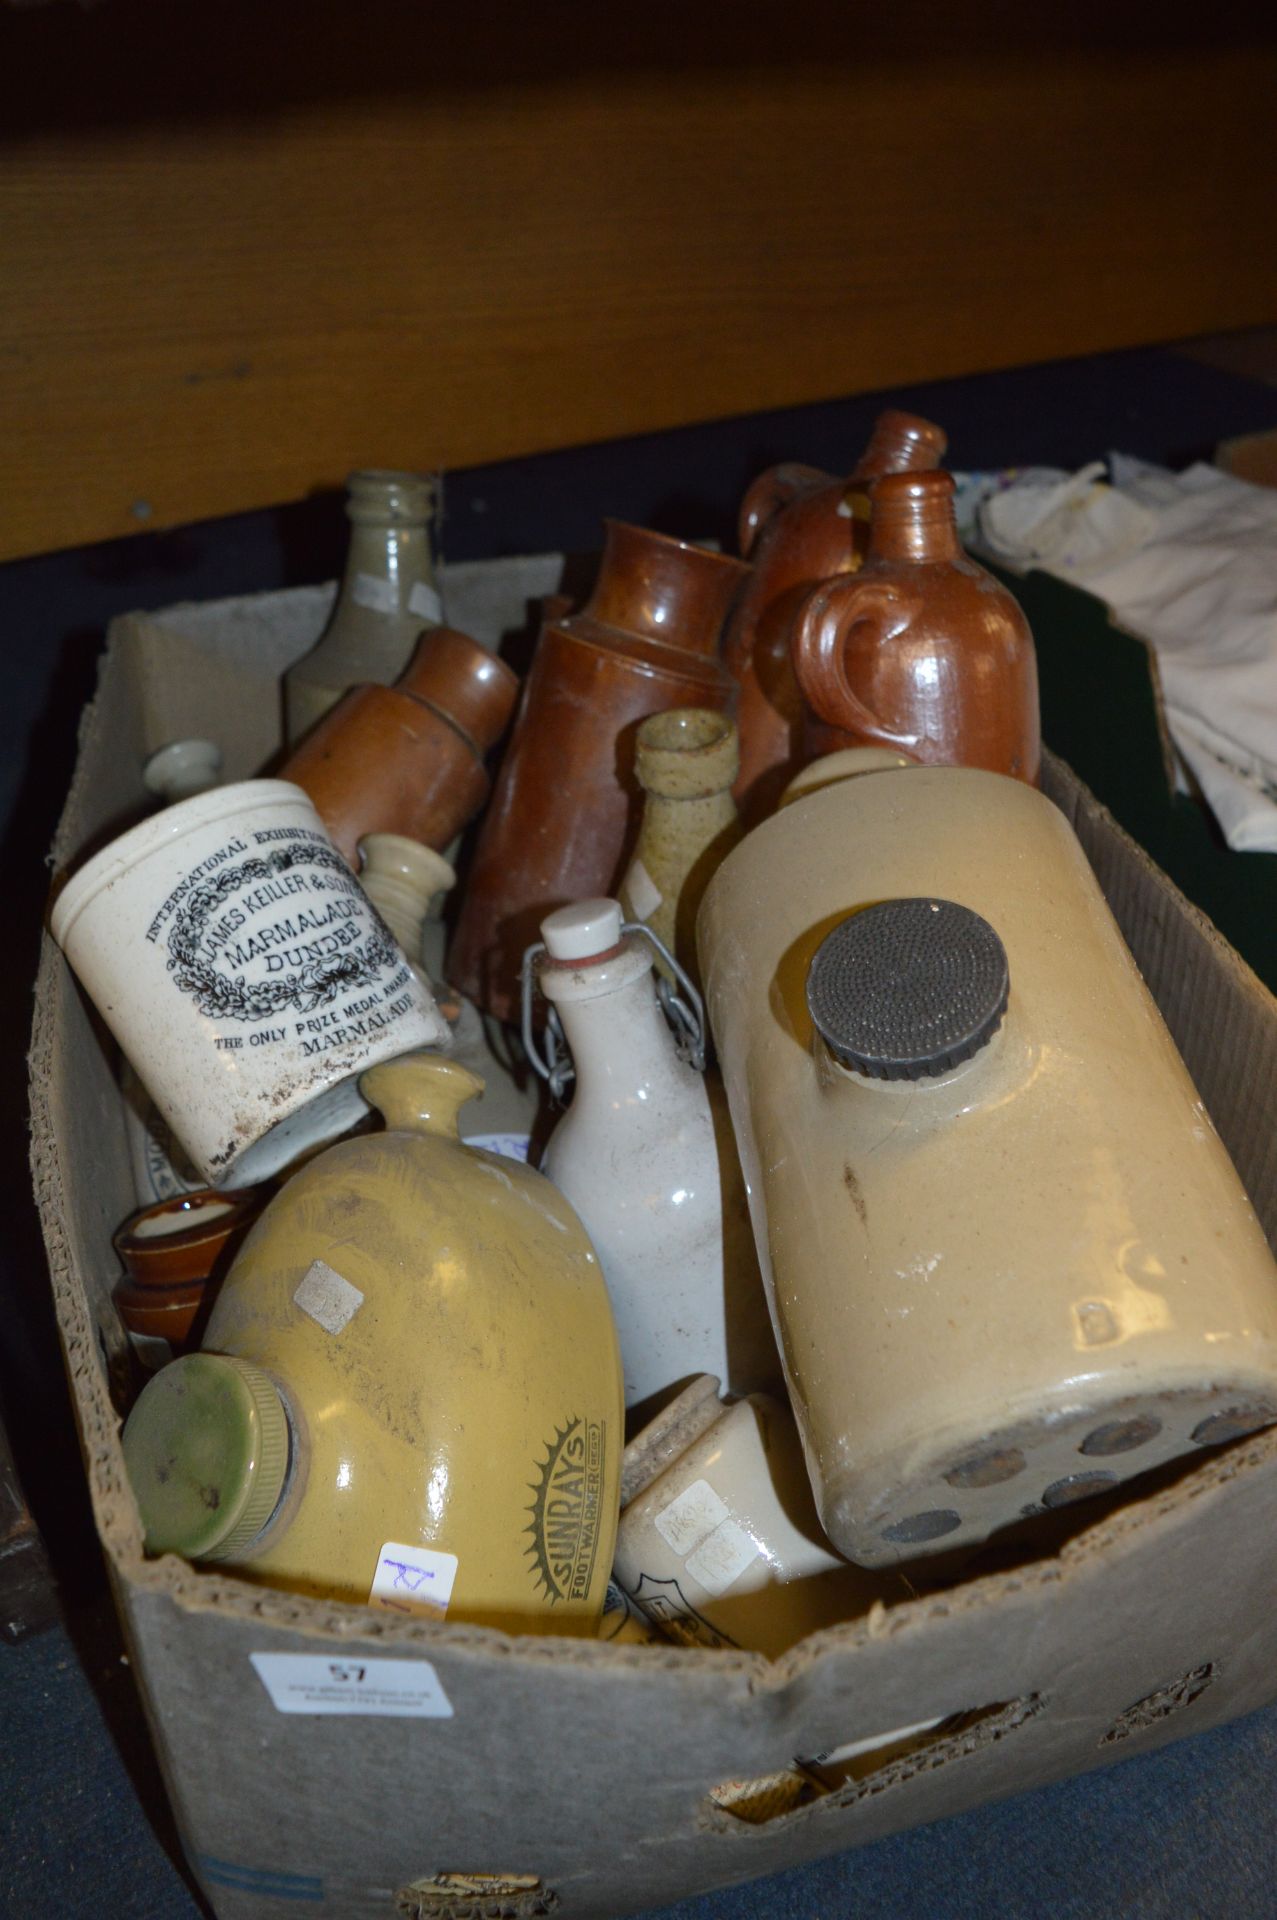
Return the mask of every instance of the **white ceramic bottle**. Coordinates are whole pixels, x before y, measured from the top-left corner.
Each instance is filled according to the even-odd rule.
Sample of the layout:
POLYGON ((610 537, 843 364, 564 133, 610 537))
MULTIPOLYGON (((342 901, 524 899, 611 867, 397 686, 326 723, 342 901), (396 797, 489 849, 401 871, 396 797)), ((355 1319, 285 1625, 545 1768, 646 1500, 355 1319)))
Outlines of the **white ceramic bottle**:
POLYGON ((652 950, 640 931, 623 933, 620 906, 612 899, 593 899, 560 909, 541 923, 545 947, 538 983, 558 1013, 576 1067, 574 1098, 547 1145, 542 1168, 575 1206, 597 1250, 611 1295, 621 1348, 627 1408, 640 1406, 697 1373, 711 1372, 745 1389, 774 1379, 779 1371, 725 1102, 708 1078, 682 1059, 656 996, 652 950))

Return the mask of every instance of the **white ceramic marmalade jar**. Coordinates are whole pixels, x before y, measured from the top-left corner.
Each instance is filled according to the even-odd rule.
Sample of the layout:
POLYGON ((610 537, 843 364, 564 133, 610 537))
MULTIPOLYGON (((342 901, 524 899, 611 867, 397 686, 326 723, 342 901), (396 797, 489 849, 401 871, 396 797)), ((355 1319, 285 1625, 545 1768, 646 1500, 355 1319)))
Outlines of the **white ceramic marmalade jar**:
POLYGON ((732 852, 709 887, 697 924, 706 998, 724 1072, 766 1283, 821 1521, 837 1549, 867 1567, 978 1542, 1016 1518, 1111 1490, 1129 1477, 1277 1420, 1277 1269, 1253 1211, 1065 816, 1031 786, 986 771, 927 767, 862 773, 793 801, 732 852))
POLYGON ((446 1032, 434 1003, 332 843, 307 795, 290 783, 262 779, 222 787, 164 809, 107 846, 69 879, 51 909, 51 931, 158 1108, 208 1185, 251 1185, 282 1169, 303 1151, 340 1136, 368 1110, 356 1083, 362 1070, 401 1053, 438 1044, 446 1032))

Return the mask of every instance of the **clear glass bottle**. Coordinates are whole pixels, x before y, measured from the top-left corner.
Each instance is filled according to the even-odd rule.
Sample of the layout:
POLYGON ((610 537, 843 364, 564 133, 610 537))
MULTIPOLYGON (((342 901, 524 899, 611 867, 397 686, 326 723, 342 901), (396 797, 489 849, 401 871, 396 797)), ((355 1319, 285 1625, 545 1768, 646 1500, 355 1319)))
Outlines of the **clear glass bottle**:
POLYGON ((346 510, 352 529, 345 571, 329 622, 316 646, 284 675, 285 726, 289 744, 297 742, 353 685, 393 683, 404 669, 423 629, 443 624, 443 610, 434 569, 430 532, 435 506, 433 481, 416 474, 364 469, 349 476, 346 510))

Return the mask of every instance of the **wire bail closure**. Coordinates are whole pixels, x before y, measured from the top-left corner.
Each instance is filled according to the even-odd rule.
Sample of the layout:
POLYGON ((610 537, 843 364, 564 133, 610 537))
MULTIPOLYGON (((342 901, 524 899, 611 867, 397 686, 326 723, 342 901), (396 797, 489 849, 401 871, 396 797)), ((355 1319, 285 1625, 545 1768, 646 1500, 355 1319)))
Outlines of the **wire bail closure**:
MULTIPOLYGON (((663 941, 643 921, 622 922, 621 936, 641 935, 674 976, 676 987, 663 974, 656 977, 657 998, 673 1032, 679 1057, 697 1072, 704 1072, 706 1063, 706 1027, 703 999, 690 977, 663 941)), ((540 940, 526 947, 521 964, 521 1005, 523 1045, 534 1071, 546 1082, 553 1099, 560 1105, 576 1073, 556 1007, 550 1004, 546 1026, 544 1055, 534 1031, 532 1014, 536 981, 536 962, 548 949, 540 940)))

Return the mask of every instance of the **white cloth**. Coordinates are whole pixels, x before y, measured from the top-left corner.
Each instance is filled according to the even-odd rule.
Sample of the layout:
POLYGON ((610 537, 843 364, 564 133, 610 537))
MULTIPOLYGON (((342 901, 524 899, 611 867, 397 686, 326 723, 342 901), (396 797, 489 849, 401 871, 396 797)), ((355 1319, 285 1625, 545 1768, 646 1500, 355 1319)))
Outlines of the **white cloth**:
POLYGON ((1178 475, 1117 454, 1108 462, 1115 484, 1103 483, 1101 462, 1070 476, 1041 470, 1017 476, 979 501, 978 514, 983 541, 995 556, 1045 568, 1103 598, 1121 625, 1149 640, 1157 652, 1168 723, 1174 744, 1211 806, 1232 848, 1277 851, 1277 490, 1251 485, 1200 462, 1178 475))

